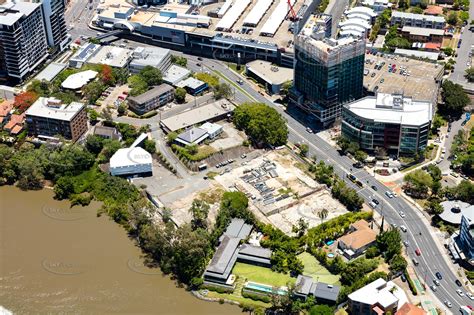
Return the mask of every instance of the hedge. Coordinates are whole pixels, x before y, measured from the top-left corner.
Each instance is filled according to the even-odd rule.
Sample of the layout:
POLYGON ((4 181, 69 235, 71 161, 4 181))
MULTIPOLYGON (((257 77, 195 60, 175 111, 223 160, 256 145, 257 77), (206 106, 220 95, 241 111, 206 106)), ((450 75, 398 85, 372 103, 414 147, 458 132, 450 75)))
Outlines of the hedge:
POLYGON ((404 274, 406 278, 410 289, 415 297, 418 293, 416 287, 413 281, 407 271, 405 269, 404 274))
POLYGON ((189 161, 196 162, 201 161, 207 158, 213 154, 215 152, 199 152, 193 155, 189 153, 187 149, 182 147, 175 144, 171 145, 172 149, 177 155, 180 159, 183 158, 189 161))
POLYGON ((242 292, 242 296, 246 298, 249 298, 253 300, 260 301, 267 303, 269 303, 271 302, 271 298, 269 296, 260 294, 252 293, 243 290, 242 292))

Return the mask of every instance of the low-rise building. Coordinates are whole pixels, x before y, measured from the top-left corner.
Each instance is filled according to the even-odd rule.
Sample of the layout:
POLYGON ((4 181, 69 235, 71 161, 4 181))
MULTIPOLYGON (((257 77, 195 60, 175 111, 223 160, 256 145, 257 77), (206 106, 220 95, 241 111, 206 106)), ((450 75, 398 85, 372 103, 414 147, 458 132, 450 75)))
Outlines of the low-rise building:
POLYGON ((139 177, 152 175, 152 157, 150 153, 140 147, 133 147, 120 149, 110 158, 110 174, 114 176, 134 177, 141 176, 139 177))
POLYGON ((89 43, 87 43, 79 48, 76 52, 69 60, 69 67, 74 68, 80 68, 99 50, 101 46, 97 44, 89 43))
POLYGON ((361 149, 371 151, 378 147, 382 147, 389 151, 398 155, 409 154, 413 154, 426 148, 428 139, 428 135, 431 122, 433 115, 433 107, 431 102, 423 101, 415 101, 408 97, 405 97, 401 94, 393 94, 379 93, 375 96, 369 96, 350 103, 343 106, 342 117, 342 135, 347 138, 358 143, 361 149))
POLYGON ((367 6, 373 9, 374 11, 379 13, 385 10, 386 9, 390 8, 394 5, 388 0, 365 0, 361 3, 365 6, 367 6))
POLYGON ((292 81, 293 77, 293 69, 281 67, 276 66, 269 62, 260 60, 256 60, 246 64, 246 72, 247 76, 251 77, 259 82, 264 85, 269 94, 277 94, 281 91, 282 86, 285 82, 292 81))
POLYGON ((38 137, 55 137, 60 136, 70 140, 75 141, 87 131, 88 127, 88 122, 85 105, 76 101, 69 104, 63 104, 60 100, 53 98, 40 97, 36 102, 31 105, 26 112, 26 122, 28 126, 28 131, 30 135, 38 137))
POLYGON ((348 295, 348 309, 351 314, 367 315, 378 314, 386 314, 389 312, 393 314, 408 301, 407 297, 404 291, 392 281, 388 282, 381 278, 379 278, 358 290, 348 295))
POLYGON ((94 128, 94 135, 98 136, 105 139, 118 140, 120 141, 122 139, 122 135, 121 134, 116 128, 112 127, 97 125, 94 128))
POLYGON ((165 132, 174 132, 181 129, 185 129, 191 126, 202 124, 206 122, 213 122, 230 117, 235 107, 232 103, 225 99, 221 99, 217 101, 182 113, 162 120, 160 121, 160 125, 165 132))
POLYGON ((8 122, 4 125, 3 129, 8 132, 12 135, 18 135, 24 128, 25 117, 25 113, 21 114, 15 114, 11 115, 8 122))
POLYGON ((12 113, 14 106, 14 100, 6 100, 1 103, 0 104, 0 127, 3 127, 8 121, 12 113))
POLYGON ((188 79, 183 80, 176 84, 177 88, 178 87, 184 88, 190 95, 195 95, 199 94, 203 92, 208 88, 208 84, 202 81, 192 77, 186 78, 188 79))
POLYGON ((71 75, 66 78, 61 84, 63 88, 76 91, 79 90, 89 82, 94 79, 95 79, 98 74, 98 72, 91 70, 85 70, 87 71, 82 71, 71 75))
POLYGON ((313 296, 318 304, 324 304, 333 305, 337 303, 338 298, 340 290, 340 286, 325 283, 321 282, 315 282, 312 277, 303 275, 298 275, 293 293, 295 297, 300 298, 306 300, 308 297, 313 296))
POLYGON ((409 26, 416 27, 429 28, 440 29, 444 29, 446 22, 444 17, 411 13, 397 11, 393 11, 390 22, 391 25, 397 25, 400 27, 409 26))
POLYGON ((192 145, 198 145, 208 138, 209 135, 208 135, 207 131, 198 127, 193 127, 179 134, 175 140, 176 143, 183 146, 192 145))
POLYGON ((88 59, 87 63, 94 64, 103 64, 108 65, 115 68, 127 68, 131 60, 132 51, 128 49, 119 47, 111 46, 102 46, 88 59))
POLYGON ((362 254, 367 248, 375 244, 376 240, 377 232, 371 229, 369 223, 364 220, 360 220, 350 225, 350 232, 343 236, 338 239, 338 246, 343 252, 345 257, 349 259, 355 258, 362 254))
POLYGON ((223 131, 223 127, 220 125, 215 123, 207 122, 200 126, 200 128, 206 130, 209 136, 209 139, 213 139, 219 136, 223 131))
POLYGON ((407 39, 413 42, 420 42, 424 43, 429 42, 442 43, 444 36, 444 29, 436 29, 416 27, 408 26, 404 26, 401 31, 401 35, 407 39))
POLYGON ((167 83, 171 85, 175 86, 181 81, 185 79, 189 76, 191 72, 188 69, 172 64, 166 72, 164 73, 163 78, 163 82, 167 83))
POLYGON ((35 76, 35 79, 40 81, 44 80, 48 82, 52 82, 54 78, 68 66, 64 63, 52 62, 43 69, 39 74, 35 76))
POLYGON ((270 259, 272 254, 271 250, 257 246, 246 244, 239 245, 242 240, 247 238, 250 234, 252 229, 251 225, 245 223, 244 219, 237 219, 233 218, 226 230, 219 239, 219 245, 216 250, 214 255, 203 274, 205 284, 232 289, 235 287, 235 277, 231 277, 231 272, 236 262, 240 261, 261 266, 270 267, 271 265, 270 259))
POLYGON ((399 308, 395 315, 426 315, 427 313, 426 311, 421 308, 420 308, 413 304, 409 303, 405 303, 401 308, 399 308))
POLYGON ((174 100, 174 88, 165 83, 158 86, 154 87, 146 92, 137 96, 131 97, 128 98, 128 104, 131 109, 135 112, 139 114, 143 114, 150 111, 163 106, 174 100))
POLYGON ((428 5, 426 9, 424 10, 424 14, 429 15, 443 15, 443 7, 436 5, 428 5))
POLYGON ((132 59, 129 65, 129 69, 132 74, 139 73, 143 68, 147 66, 151 66, 158 69, 163 73, 167 71, 171 65, 171 55, 170 50, 158 47, 137 47, 132 54, 132 59))

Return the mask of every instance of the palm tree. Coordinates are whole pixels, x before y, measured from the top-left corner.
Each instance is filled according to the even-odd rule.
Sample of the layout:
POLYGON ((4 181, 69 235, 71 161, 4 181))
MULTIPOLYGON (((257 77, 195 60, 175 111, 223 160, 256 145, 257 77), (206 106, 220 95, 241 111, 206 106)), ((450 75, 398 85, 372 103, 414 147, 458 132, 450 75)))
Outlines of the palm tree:
POLYGON ((329 213, 327 209, 323 208, 322 210, 317 213, 318 217, 321 219, 321 223, 323 223, 324 219, 326 219, 329 213))

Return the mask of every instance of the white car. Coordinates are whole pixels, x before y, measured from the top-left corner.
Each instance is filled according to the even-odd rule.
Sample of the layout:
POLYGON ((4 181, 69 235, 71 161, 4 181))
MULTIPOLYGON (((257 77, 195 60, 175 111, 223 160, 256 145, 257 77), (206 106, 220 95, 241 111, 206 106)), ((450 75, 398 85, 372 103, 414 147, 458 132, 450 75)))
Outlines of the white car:
POLYGON ((469 292, 466 292, 466 296, 470 298, 472 300, 474 300, 474 295, 469 292))
POLYGON ((444 304, 450 308, 452 307, 452 306, 451 302, 450 302, 446 300, 445 302, 444 300, 444 304))
POLYGON ((406 216, 404 212, 403 211, 399 211, 399 213, 400 217, 405 218, 406 216))
POLYGON ((464 295, 464 293, 459 289, 457 289, 456 292, 460 297, 463 297, 464 295))
POLYGON ((403 232, 407 232, 407 228, 403 225, 401 225, 400 228, 403 232))

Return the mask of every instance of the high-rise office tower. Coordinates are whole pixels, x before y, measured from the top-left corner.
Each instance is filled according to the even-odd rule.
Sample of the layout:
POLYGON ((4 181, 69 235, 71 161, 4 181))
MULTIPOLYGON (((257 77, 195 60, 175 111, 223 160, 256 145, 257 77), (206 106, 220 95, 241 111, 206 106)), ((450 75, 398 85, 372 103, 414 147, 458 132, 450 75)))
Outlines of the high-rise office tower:
POLYGON ((313 116, 318 124, 326 127, 340 117, 343 103, 360 98, 363 94, 363 79, 365 48, 365 39, 347 37, 338 39, 328 38, 327 19, 323 17, 312 15, 299 31, 295 38, 295 53, 294 88, 291 94, 290 106, 297 106, 313 116))
POLYGON ((27 74, 38 66, 43 61, 48 57, 48 46, 42 11, 40 3, 20 2, 0 2, 0 70, 1 74, 22 81, 27 74))
POLYGON ((67 28, 64 16, 65 8, 65 4, 64 0, 32 0, 32 2, 37 2, 42 4, 42 7, 47 38, 48 44, 50 47, 61 51, 68 46, 70 39, 67 33, 67 28))

